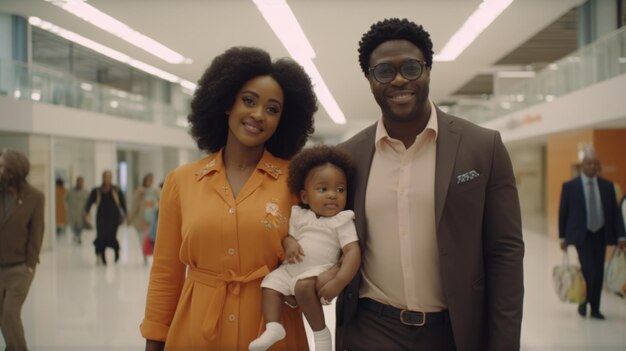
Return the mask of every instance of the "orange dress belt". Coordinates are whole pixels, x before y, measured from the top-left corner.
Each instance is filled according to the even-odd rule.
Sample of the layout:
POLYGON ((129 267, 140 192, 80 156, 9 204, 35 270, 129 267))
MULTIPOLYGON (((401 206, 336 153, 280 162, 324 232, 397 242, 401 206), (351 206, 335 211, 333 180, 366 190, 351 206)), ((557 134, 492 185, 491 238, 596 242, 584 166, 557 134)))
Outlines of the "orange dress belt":
POLYGON ((218 326, 218 322, 221 317, 227 294, 227 291, 234 295, 238 295, 240 290, 240 285, 260 279, 267 275, 271 270, 265 265, 244 275, 238 275, 230 269, 219 274, 196 268, 189 267, 188 278, 196 282, 216 288, 217 291, 215 297, 209 306, 209 310, 202 324, 201 331, 203 336, 208 340, 214 340, 219 333, 218 326), (214 312, 219 310, 219 314, 214 312))

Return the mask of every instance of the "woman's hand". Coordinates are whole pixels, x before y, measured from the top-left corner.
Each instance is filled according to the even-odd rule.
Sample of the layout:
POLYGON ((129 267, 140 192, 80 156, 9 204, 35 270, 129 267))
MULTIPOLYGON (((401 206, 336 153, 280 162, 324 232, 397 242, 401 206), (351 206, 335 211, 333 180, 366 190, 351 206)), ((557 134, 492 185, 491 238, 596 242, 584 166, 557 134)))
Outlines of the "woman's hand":
POLYGON ((288 236, 283 240, 283 244, 285 252, 285 261, 291 264, 302 262, 303 258, 301 257, 305 256, 304 250, 294 237, 288 236))

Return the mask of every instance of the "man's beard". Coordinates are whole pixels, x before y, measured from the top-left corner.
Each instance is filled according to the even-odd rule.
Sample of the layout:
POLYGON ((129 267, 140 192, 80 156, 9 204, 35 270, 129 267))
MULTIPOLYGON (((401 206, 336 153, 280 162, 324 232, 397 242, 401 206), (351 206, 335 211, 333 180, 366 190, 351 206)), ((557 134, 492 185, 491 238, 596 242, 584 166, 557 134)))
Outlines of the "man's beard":
POLYGON ((0 191, 6 191, 6 190, 14 188, 14 185, 10 178, 9 178, 6 176, 0 176, 0 191))

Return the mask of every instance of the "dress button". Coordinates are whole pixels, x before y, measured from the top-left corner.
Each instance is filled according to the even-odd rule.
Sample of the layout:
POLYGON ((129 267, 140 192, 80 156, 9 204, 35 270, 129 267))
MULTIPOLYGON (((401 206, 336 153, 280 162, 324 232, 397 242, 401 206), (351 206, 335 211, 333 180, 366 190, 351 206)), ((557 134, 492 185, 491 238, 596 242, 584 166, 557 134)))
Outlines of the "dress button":
POLYGON ((231 314, 228 316, 228 320, 232 322, 233 320, 234 322, 236 318, 234 314, 231 314))
POLYGON ((230 208, 229 211, 230 214, 234 214, 236 211, 236 209, 234 208, 230 208))
POLYGON ((228 255, 233 256, 235 254, 235 250, 233 248, 229 248, 227 251, 228 255))

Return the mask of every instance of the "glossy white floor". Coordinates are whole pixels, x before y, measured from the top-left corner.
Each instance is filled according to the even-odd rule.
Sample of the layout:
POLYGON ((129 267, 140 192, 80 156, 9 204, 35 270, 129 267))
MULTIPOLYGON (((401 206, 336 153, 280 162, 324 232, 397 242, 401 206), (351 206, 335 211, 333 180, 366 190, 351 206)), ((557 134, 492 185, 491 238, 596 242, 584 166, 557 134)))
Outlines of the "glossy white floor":
MULTIPOLYGON (((119 236, 122 247, 120 263, 96 267, 92 244, 93 232, 85 232, 82 247, 72 243, 67 235, 58 240, 55 250, 43 253, 30 294, 24 306, 23 319, 28 341, 31 351, 112 350, 142 350, 144 342, 139 333, 138 327, 143 315, 145 296, 148 281, 149 267, 143 264, 138 241, 133 230, 120 230, 119 236)), ((525 285, 526 289, 522 338, 522 349, 535 351, 560 350, 626 350, 626 300, 605 292, 602 302, 602 311, 607 318, 606 322, 580 318, 576 312, 576 306, 560 303, 553 292, 551 282, 552 267, 560 262, 562 257, 555 241, 534 232, 526 231, 525 285)), ((327 307, 328 325, 334 325, 333 307, 327 307)), ((108 251, 109 262, 113 260, 113 253, 108 251)), ((0 337, 0 349, 5 343, 0 337)), ((573 252, 572 259, 577 260, 573 252)))

